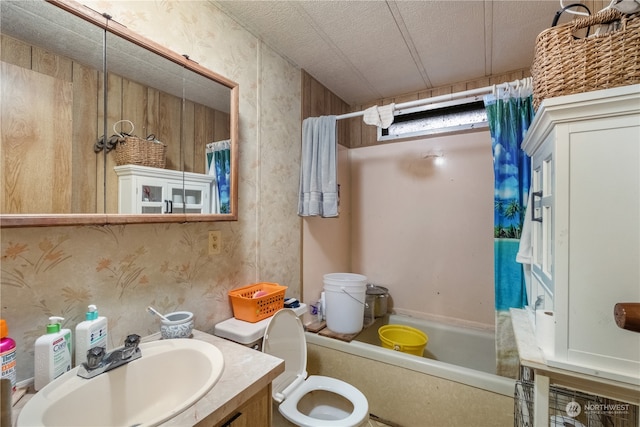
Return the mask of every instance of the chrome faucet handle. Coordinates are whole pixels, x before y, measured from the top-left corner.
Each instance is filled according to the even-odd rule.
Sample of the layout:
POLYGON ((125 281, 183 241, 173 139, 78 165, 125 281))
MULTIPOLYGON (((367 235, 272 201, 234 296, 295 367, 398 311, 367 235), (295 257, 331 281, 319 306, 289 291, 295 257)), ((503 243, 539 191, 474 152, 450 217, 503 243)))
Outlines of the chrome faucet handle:
POLYGON ((124 342, 124 346, 125 348, 134 347, 138 347, 141 338, 139 335, 135 334, 131 334, 126 337, 126 338, 124 342))
POLYGON ((102 362, 104 358, 107 350, 103 347, 93 347, 87 351, 87 359, 86 364, 89 369, 94 369, 98 367, 102 362))
POLYGON ((124 347, 121 353, 121 359, 128 359, 138 351, 138 347, 140 342, 140 336, 136 334, 132 334, 127 336, 124 342, 124 347))

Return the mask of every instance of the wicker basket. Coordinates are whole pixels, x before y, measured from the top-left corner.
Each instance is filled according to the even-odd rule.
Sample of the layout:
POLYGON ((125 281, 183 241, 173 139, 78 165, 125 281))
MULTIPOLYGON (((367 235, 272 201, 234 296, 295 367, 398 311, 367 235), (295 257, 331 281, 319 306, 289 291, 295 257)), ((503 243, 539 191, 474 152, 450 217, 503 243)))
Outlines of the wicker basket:
POLYGON ((130 164, 159 168, 164 168, 166 163, 166 152, 167 148, 165 144, 156 140, 154 136, 146 139, 119 133, 116 129, 116 125, 122 122, 128 122, 131 126, 131 134, 133 134, 134 127, 132 122, 126 120, 122 120, 114 124, 114 130, 120 137, 119 141, 116 145, 115 150, 115 161, 118 166, 130 164))
POLYGON ((287 287, 274 283, 262 282, 229 291, 229 295, 233 310, 233 314, 236 319, 254 323, 272 316, 279 310, 284 307, 284 297, 287 287), (266 295, 261 296, 254 298, 254 294, 259 291, 266 292, 266 295))
POLYGON ((534 87, 534 107, 537 109, 542 100, 546 98, 629 85, 640 82, 640 14, 625 15, 613 8, 588 17, 573 20, 572 22, 548 29, 539 34, 536 40, 534 60, 531 70, 534 87), (620 29, 608 33, 579 39, 574 38, 576 31, 596 25, 609 23, 620 20, 620 29))

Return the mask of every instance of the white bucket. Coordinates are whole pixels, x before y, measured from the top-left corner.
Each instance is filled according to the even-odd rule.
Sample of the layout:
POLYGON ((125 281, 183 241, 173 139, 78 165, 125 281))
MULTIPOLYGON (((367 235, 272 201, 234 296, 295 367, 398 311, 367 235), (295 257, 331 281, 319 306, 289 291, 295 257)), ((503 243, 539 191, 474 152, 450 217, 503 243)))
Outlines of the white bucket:
POLYGON ((360 332, 363 327, 365 301, 366 297, 366 284, 367 278, 363 275, 348 273, 332 273, 324 275, 324 283, 325 299, 326 305, 325 310, 327 327, 332 331, 337 333, 350 334, 360 332))

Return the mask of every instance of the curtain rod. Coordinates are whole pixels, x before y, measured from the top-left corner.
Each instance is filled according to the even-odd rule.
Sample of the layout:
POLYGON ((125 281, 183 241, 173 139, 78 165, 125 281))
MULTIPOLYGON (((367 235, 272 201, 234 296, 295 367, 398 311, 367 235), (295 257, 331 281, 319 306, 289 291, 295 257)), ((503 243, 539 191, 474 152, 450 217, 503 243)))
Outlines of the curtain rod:
MULTIPOLYGON (((487 94, 491 93, 498 89, 506 88, 510 86, 517 86, 517 84, 531 79, 529 76, 528 78, 500 84, 488 86, 482 88, 472 89, 451 94, 442 95, 418 100, 401 103, 395 105, 395 110, 414 107, 428 104, 436 102, 447 101, 465 97, 487 94)), ((351 118, 365 115, 365 110, 361 111, 349 113, 336 116, 336 120, 351 118)))

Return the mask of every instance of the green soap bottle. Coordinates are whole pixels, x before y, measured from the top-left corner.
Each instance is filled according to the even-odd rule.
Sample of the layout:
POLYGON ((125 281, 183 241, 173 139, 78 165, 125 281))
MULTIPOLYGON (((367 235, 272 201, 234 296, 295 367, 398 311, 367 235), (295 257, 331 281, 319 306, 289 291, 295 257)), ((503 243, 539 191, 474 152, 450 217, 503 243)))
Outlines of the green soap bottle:
POLYGON ((72 366, 72 337, 71 330, 61 328, 61 322, 65 319, 61 317, 53 316, 49 318, 49 323, 46 328, 46 334, 39 337, 35 343, 35 370, 34 389, 38 391, 59 376, 70 370, 72 366))

